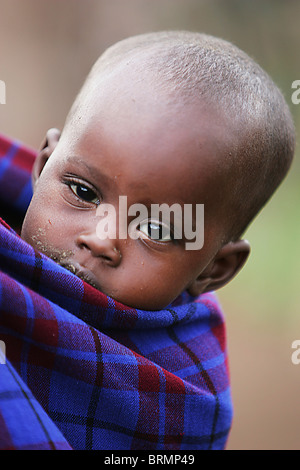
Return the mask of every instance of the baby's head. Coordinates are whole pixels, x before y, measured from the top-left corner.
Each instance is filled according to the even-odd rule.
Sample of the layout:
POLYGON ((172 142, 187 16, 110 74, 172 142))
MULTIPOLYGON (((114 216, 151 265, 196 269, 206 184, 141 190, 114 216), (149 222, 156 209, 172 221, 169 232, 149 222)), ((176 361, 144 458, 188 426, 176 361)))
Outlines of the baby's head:
POLYGON ((185 290, 195 295, 220 288, 231 280, 245 263, 249 253, 249 243, 241 238, 247 226, 271 196, 288 171, 294 153, 294 127, 288 108, 280 92, 268 76, 245 54, 227 42, 197 33, 167 32, 137 36, 123 41, 108 49, 94 65, 71 109, 61 135, 56 129, 50 129, 33 168, 34 194, 22 227, 22 236, 26 241, 114 299, 132 307, 155 310, 165 307, 185 290), (179 221, 181 226, 188 220, 197 240, 200 230, 204 235, 204 246, 187 249, 189 238, 183 229, 179 237, 174 235, 179 214, 184 220, 179 221), (160 229, 165 222, 152 214, 154 204, 178 209, 170 212, 170 236, 160 229), (106 213, 107 237, 99 237, 99 211, 102 207, 115 209, 106 213), (198 207, 204 207, 204 225, 199 223, 198 207), (120 235, 121 227, 131 227, 125 237, 120 235), (140 217, 134 209, 143 207, 147 212, 140 217), (187 209, 192 207, 193 211, 187 215, 187 209))

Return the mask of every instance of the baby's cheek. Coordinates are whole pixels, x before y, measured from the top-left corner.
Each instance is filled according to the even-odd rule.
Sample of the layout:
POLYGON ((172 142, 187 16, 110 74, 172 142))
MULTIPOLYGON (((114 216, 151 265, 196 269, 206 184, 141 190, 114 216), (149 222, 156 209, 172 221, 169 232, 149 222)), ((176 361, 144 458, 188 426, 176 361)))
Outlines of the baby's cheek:
POLYGON ((46 230, 46 222, 49 218, 47 205, 43 203, 34 196, 26 213, 23 224, 21 233, 21 237, 26 241, 31 244, 33 244, 37 237, 45 236, 46 230))
POLYGON ((37 229, 38 221, 38 215, 36 211, 34 209, 34 201, 32 200, 30 205, 26 213, 23 223, 21 233, 21 237, 26 241, 31 244, 31 239, 34 233, 37 229))

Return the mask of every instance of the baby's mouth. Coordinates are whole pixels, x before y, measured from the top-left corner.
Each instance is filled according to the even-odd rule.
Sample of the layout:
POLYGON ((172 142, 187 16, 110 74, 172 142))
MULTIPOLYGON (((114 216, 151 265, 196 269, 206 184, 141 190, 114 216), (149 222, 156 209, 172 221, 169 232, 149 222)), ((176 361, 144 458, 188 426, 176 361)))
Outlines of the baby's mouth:
POLYGON ((88 270, 77 263, 75 262, 64 261, 60 260, 59 265, 63 267, 93 287, 99 290, 101 290, 99 284, 96 279, 93 273, 88 270))

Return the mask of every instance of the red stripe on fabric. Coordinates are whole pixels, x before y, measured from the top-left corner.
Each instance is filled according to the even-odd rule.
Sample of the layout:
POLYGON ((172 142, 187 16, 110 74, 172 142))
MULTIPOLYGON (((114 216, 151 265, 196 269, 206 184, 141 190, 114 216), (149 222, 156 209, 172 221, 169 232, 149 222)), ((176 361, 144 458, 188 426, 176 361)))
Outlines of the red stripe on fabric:
POLYGON ((82 301, 87 303, 90 305, 94 305, 96 306, 101 305, 104 309, 107 308, 107 299, 106 295, 99 291, 94 288, 87 283, 83 281, 82 281, 84 288, 83 298, 82 301))
POLYGON ((185 393, 185 386, 183 380, 171 373, 165 370, 164 371, 166 382, 166 393, 173 393, 177 395, 184 395, 185 393))
POLYGON ((223 323, 220 324, 212 328, 211 329, 212 332, 217 339, 221 348, 222 352, 224 352, 226 348, 226 337, 224 325, 223 323))
POLYGON ((150 365, 139 365, 138 367, 139 379, 139 385, 138 387, 140 391, 150 392, 154 392, 158 393, 160 390, 160 377, 157 368, 153 365, 148 364, 150 365))
MULTIPOLYGON (((1 316, 1 324, 5 327, 6 327, 19 334, 22 335, 25 333, 27 324, 27 317, 23 317, 16 314, 12 313, 8 306, 7 310, 2 309, 1 316)), ((20 302, 19 301, 18 306, 20 312, 25 312, 26 310, 26 306, 25 302, 20 302)), ((16 293, 12 293, 13 296, 16 293)))
POLYGON ((13 141, 10 139, 5 137, 0 134, 0 158, 5 155, 6 155, 8 151, 13 144, 13 141))
POLYGON ((52 346, 57 346, 58 340, 58 327, 56 319, 36 318, 34 322, 32 334, 32 339, 37 342, 40 342, 45 345, 52 346))
POLYGON ((13 164, 27 171, 31 172, 33 164, 35 160, 37 153, 36 151, 28 147, 22 143, 22 144, 15 140, 4 136, 0 134, 0 158, 6 155, 11 147, 14 145, 20 145, 20 147, 17 151, 13 159, 13 164))
POLYGON ((169 393, 166 397, 165 402, 165 413, 164 448, 167 450, 179 449, 184 435, 184 420, 185 416, 184 412, 185 408, 185 394, 178 395, 173 393, 169 393), (174 420, 174 410, 176 410, 176 420, 174 420))

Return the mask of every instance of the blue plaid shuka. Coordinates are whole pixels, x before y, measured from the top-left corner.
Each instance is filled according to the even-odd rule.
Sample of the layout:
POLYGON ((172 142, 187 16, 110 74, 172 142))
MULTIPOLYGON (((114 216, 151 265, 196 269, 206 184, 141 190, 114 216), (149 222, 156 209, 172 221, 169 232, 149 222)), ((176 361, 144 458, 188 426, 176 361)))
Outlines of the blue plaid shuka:
POLYGON ((0 142, 0 194, 2 219, 0 226, 0 339, 5 345, 5 358, 0 365, 0 449, 88 449, 121 450, 146 449, 150 450, 221 449, 225 447, 232 419, 232 407, 226 351, 224 319, 214 293, 205 294, 195 299, 184 293, 170 307, 158 312, 144 311, 127 307, 106 296, 34 249, 20 238, 17 232, 31 197, 30 170, 36 154, 19 143, 1 137, 0 142))

